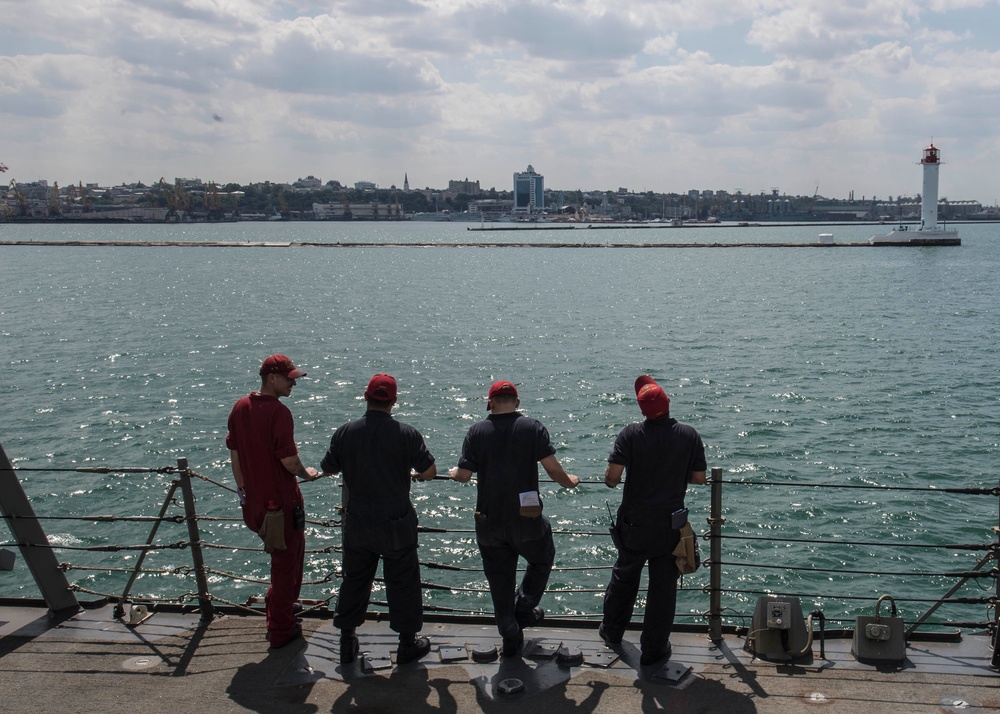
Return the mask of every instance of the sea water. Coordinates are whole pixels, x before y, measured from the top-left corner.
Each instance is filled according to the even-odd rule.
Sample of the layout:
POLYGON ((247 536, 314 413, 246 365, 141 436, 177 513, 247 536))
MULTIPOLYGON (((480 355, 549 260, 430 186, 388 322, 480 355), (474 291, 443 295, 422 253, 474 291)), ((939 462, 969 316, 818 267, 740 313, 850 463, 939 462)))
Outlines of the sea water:
MULTIPOLYGON (((605 529, 621 493, 601 483, 608 453, 620 428, 640 418, 631 385, 638 374, 651 373, 670 394, 672 415, 696 427, 705 441, 709 467, 721 467, 724 478, 772 484, 724 487, 725 535, 768 536, 776 541, 724 540, 724 606, 751 613, 757 592, 801 593, 830 617, 851 617, 879 594, 935 599, 956 581, 922 574, 969 570, 983 553, 846 545, 856 542, 989 543, 997 520, 997 499, 922 492, 817 488, 811 484, 952 488, 997 486, 1000 362, 998 263, 1000 228, 991 224, 960 226, 961 247, 887 248, 628 248, 600 246, 627 243, 817 242, 818 231, 833 232, 835 242, 864 242, 879 226, 725 227, 651 230, 469 231, 469 223, 258 223, 141 226, 0 224, 0 241, 159 241, 243 243, 363 243, 358 247, 153 247, 0 245, 1 442, 14 463, 38 514, 47 516, 156 515, 172 476, 161 474, 95 474, 43 469, 97 466, 170 467, 182 456, 205 478, 232 486, 225 440, 227 415, 236 399, 259 386, 257 370, 264 356, 281 351, 308 373, 288 398, 304 463, 318 466, 334 428, 364 412, 362 393, 372 373, 391 372, 400 383, 396 417, 420 429, 443 474, 456 463, 467 427, 486 416, 486 389, 496 378, 517 383, 523 412, 546 424, 563 465, 586 482, 571 492, 549 482, 541 491, 556 533, 557 564, 544 605, 554 615, 598 614, 614 553, 605 529), (915 573, 911 578, 855 575, 852 570, 915 573), (511 247, 524 242, 583 247, 511 247)), ((421 560, 468 570, 423 569, 423 580, 447 587, 424 592, 428 605, 490 611, 472 530, 475 486, 439 480, 412 486, 421 524, 448 531, 421 537, 421 560)), ((137 553, 94 553, 70 548, 145 541, 150 524, 43 520, 59 560, 108 570, 70 570, 70 581, 95 592, 119 592, 137 553)), ((221 547, 209 549, 205 559, 214 571, 266 580, 266 555, 234 548, 258 544, 241 522, 233 493, 198 479, 198 510, 204 539, 221 547)), ((311 524, 308 554, 306 581, 303 597, 322 599, 336 589, 338 530, 311 524)), ((194 589, 187 550, 151 554, 148 564, 174 574, 140 579, 135 591, 165 598, 194 589)), ((334 521, 340 501, 339 478, 302 485, 310 519, 334 521)), ((678 612, 695 616, 707 609, 706 573, 686 577, 678 612)), ((212 594, 236 602, 261 593, 263 585, 211 575, 212 594)), ((17 571, 0 575, 0 596, 36 596, 21 562, 17 571)), ((709 488, 691 486, 687 502, 698 530, 706 528, 709 488)), ((158 542, 187 540, 184 528, 164 524, 158 542)), ((904 614, 918 616, 928 605, 910 603, 904 614)), ((986 613, 948 610, 965 621, 986 613)))

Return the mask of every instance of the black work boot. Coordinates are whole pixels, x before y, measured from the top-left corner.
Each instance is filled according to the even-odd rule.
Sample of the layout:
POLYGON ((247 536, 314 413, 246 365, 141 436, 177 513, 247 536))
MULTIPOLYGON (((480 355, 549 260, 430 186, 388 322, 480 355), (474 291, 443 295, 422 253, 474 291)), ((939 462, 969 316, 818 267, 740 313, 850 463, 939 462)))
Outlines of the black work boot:
POLYGON ((543 620, 545 614, 543 608, 536 607, 526 612, 515 612, 515 617, 519 627, 522 629, 540 624, 543 620))
POLYGON ((359 642, 354 629, 342 629, 340 637, 340 664, 348 664, 353 662, 360 649, 359 642))
POLYGON ((397 665, 405 664, 419 659, 426 655, 430 650, 430 640, 426 637, 418 637, 414 634, 405 635, 401 634, 399 638, 399 645, 397 650, 396 661, 397 665))

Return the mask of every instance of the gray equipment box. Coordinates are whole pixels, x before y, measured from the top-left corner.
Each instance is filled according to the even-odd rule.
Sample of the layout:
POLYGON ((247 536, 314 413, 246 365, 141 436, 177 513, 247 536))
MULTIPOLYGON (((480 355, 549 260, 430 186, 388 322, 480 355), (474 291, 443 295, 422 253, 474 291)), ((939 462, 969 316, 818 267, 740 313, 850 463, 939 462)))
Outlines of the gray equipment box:
POLYGON ((883 595, 876 603, 874 617, 862 616, 857 617, 851 652, 860 663, 902 663, 906 657, 906 647, 903 618, 897 616, 897 610, 894 599, 888 595, 883 595), (880 608, 884 600, 891 602, 891 617, 881 617, 880 608))
POLYGON ((787 661, 810 656, 812 652, 808 650, 810 638, 806 628, 799 599, 792 597, 763 596, 758 599, 752 621, 752 629, 746 640, 745 648, 759 658, 774 661, 787 661))

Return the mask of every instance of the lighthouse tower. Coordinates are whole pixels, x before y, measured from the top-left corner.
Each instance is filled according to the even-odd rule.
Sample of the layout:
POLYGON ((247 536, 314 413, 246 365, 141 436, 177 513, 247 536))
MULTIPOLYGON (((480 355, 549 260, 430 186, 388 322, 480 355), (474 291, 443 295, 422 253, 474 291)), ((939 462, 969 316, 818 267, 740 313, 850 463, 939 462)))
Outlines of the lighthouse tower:
POLYGON ((939 150, 932 144, 923 150, 923 157, 920 163, 923 168, 923 186, 921 210, 921 224, 920 231, 938 231, 937 219, 938 205, 938 186, 940 159, 939 150))
POLYGON ((941 163, 939 150, 932 144, 923 150, 923 157, 920 163, 923 168, 923 184, 920 227, 915 230, 909 230, 909 226, 903 225, 887 234, 869 237, 869 243, 876 245, 961 245, 957 231, 938 227, 938 188, 939 168, 941 163))

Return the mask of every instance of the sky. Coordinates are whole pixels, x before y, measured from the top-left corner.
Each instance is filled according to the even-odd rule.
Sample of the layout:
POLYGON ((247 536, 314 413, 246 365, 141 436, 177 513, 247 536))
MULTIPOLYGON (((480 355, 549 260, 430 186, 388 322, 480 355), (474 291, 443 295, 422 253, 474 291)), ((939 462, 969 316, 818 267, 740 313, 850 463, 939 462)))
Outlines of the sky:
POLYGON ((1000 192, 1000 0, 345 0, 0 0, 0 163, 9 166, 4 179, 109 185, 195 177, 219 183, 290 182, 310 175, 351 185, 364 179, 383 187, 446 188, 449 180, 478 180, 482 188, 512 189, 512 174, 533 166, 551 189, 680 192, 695 189, 849 197, 915 196, 921 189, 920 152, 932 142, 941 150, 940 196, 996 205, 1000 192))

